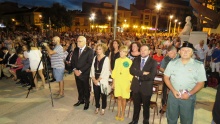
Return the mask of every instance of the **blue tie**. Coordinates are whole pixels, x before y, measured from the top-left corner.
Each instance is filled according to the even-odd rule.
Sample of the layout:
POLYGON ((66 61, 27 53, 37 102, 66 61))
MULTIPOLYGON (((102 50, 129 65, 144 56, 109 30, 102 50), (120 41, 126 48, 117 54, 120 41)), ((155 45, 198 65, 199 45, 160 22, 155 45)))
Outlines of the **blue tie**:
POLYGON ((145 64, 145 59, 142 59, 140 67, 141 71, 142 70, 145 64))

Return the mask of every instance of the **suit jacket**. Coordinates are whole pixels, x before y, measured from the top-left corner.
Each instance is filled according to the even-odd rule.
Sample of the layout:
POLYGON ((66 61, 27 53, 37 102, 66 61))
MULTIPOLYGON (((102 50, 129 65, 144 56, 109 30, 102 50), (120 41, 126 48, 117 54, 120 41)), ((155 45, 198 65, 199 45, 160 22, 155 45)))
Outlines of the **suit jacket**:
POLYGON ((81 71, 82 72, 80 76, 78 77, 81 79, 83 79, 83 77, 87 76, 89 77, 91 67, 93 60, 93 50, 90 48, 86 46, 82 53, 81 54, 79 58, 79 50, 78 46, 77 49, 76 47, 73 53, 71 61, 72 69, 76 69, 81 71))
MULTIPOLYGON (((9 56, 10 58, 10 53, 8 52, 5 57, 2 61, 2 64, 7 64, 8 60, 9 56)), ((3 56, 4 56, 4 55, 3 54, 3 56)))
MULTIPOLYGON (((11 64, 15 64, 17 60, 18 57, 17 54, 15 54, 10 58, 8 58, 8 63, 11 64)), ((10 67, 9 65, 8 67, 10 67)), ((6 66, 7 66, 7 65, 6 64, 6 66)))
POLYGON ((157 62, 153 59, 150 57, 148 57, 147 61, 146 61, 144 66, 142 70, 140 70, 141 56, 139 56, 134 59, 130 69, 130 73, 134 76, 132 80, 131 89, 134 93, 136 93, 140 91, 143 94, 149 96, 151 96, 153 91, 153 85, 154 79, 157 74, 157 62), (144 70, 146 72, 151 72, 147 75, 143 75, 144 70))

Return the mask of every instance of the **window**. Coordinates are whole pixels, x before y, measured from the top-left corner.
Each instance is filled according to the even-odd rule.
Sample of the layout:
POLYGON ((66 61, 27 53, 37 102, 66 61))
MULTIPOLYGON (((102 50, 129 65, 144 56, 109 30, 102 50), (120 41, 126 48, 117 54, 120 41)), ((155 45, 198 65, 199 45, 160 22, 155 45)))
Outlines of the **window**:
POLYGON ((145 22, 145 25, 149 25, 149 22, 145 22))
POLYGON ((149 15, 145 15, 145 19, 149 20, 147 19, 149 19, 149 15))

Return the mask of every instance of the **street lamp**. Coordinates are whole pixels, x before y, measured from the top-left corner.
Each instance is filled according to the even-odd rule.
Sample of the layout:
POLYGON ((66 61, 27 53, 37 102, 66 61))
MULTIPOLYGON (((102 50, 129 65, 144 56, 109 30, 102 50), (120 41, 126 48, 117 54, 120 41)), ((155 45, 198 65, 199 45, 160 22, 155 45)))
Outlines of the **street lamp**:
POLYGON ((176 24, 178 20, 176 19, 173 21, 175 22, 174 29, 174 36, 176 33, 176 24))
POLYGON ((42 19, 42 15, 40 13, 39 18, 40 27, 42 31, 43 33, 43 26, 42 19))
POLYGON ((170 22, 169 23, 169 37, 170 35, 171 25, 171 21, 173 17, 173 15, 170 15, 169 18, 170 22))
MULTIPOLYGON (((96 13, 92 13, 89 19, 89 20, 93 22, 93 24, 94 26, 95 14, 96 13)), ((91 33, 91 22, 90 24, 90 31, 91 33)), ((92 27, 93 29, 93 25, 92 27)))
POLYGON ((155 36, 156 36, 158 24, 159 14, 159 12, 161 8, 162 7, 160 3, 159 2, 156 6, 157 12, 156 18, 155 29, 155 36))
POLYGON ((126 22, 127 22, 126 18, 124 21, 123 27, 125 31, 125 28, 129 27, 128 26, 126 22))
POLYGON ((108 16, 109 26, 109 32, 111 32, 111 21, 112 17, 110 16, 108 16))
POLYGON ((179 34, 179 30, 180 28, 181 22, 179 22, 178 25, 178 32, 179 34))

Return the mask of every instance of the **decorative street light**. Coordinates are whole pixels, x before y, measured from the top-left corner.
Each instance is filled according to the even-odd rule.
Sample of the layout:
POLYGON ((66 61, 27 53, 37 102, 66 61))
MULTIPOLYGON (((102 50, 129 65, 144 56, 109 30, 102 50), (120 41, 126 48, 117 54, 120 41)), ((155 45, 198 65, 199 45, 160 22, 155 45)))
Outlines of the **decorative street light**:
POLYGON ((178 25, 178 32, 179 34, 179 30, 180 28, 181 22, 179 22, 178 25))
POLYGON ((174 20, 175 24, 174 27, 174 31, 173 33, 175 36, 176 32, 176 24, 178 20, 176 19, 174 20))
POLYGON ((171 21, 173 17, 173 15, 170 15, 169 18, 170 22, 169 23, 169 35, 170 37, 171 25, 171 21))
POLYGON ((130 26, 126 23, 127 21, 125 18, 123 26, 124 30, 126 30, 124 29, 129 27, 130 26))
POLYGON ((108 16, 109 26, 109 31, 111 34, 111 21, 112 17, 110 16, 108 16))
POLYGON ((90 33, 91 31, 91 20, 93 22, 92 29, 94 25, 95 15, 95 13, 92 13, 89 19, 90 21, 90 33))
POLYGON ((156 36, 158 24, 159 14, 159 12, 161 8, 162 7, 160 3, 159 2, 156 6, 157 12, 156 18, 155 29, 155 36, 156 36))
POLYGON ((42 31, 43 33, 43 24, 42 19, 42 15, 40 13, 39 18, 40 27, 42 31))

